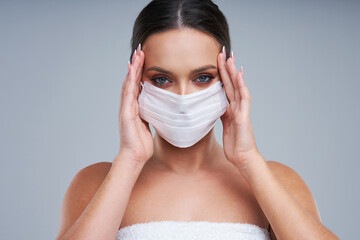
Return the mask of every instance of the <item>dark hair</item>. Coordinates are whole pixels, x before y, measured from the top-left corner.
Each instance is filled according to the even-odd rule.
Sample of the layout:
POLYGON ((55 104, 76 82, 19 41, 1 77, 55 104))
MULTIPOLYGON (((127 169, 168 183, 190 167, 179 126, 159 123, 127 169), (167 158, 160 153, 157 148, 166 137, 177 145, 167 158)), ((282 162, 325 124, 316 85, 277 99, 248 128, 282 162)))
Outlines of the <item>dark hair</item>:
POLYGON ((225 17, 217 5, 210 0, 153 0, 144 7, 136 19, 133 28, 133 34, 131 40, 131 48, 130 63, 133 54, 139 43, 143 44, 150 35, 154 33, 159 33, 174 29, 189 28, 195 29, 209 34, 215 38, 222 46, 225 45, 227 59, 230 54, 231 46, 228 23, 225 17))

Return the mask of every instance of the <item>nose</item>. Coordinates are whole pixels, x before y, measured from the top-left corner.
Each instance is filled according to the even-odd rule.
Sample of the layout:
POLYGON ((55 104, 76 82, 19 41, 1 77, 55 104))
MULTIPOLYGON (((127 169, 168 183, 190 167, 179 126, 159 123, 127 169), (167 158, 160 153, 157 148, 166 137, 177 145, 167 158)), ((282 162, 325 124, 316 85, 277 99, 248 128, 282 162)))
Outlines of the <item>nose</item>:
POLYGON ((173 90, 173 92, 179 95, 186 95, 192 93, 196 91, 196 89, 195 89, 189 84, 184 83, 180 83, 176 85, 175 86, 173 90))

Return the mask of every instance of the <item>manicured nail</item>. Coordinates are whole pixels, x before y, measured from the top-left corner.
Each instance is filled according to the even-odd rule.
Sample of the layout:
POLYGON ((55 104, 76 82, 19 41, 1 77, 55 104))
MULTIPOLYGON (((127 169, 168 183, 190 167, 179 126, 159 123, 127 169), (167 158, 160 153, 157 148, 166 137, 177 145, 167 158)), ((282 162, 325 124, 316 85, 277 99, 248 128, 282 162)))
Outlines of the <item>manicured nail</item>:
POLYGON ((231 58, 234 58, 234 55, 232 50, 231 53, 231 58))
POLYGON ((130 71, 130 63, 128 59, 128 71, 130 71))
POLYGON ((137 49, 137 55, 140 56, 140 52, 141 48, 140 47, 140 42, 137 49))
POLYGON ((243 71, 243 66, 241 66, 242 78, 244 74, 243 71))
POLYGON ((226 58, 225 45, 224 45, 222 49, 222 54, 223 52, 225 62, 226 62, 226 58))
POLYGON ((135 49, 134 54, 136 57, 137 54, 137 50, 135 49))

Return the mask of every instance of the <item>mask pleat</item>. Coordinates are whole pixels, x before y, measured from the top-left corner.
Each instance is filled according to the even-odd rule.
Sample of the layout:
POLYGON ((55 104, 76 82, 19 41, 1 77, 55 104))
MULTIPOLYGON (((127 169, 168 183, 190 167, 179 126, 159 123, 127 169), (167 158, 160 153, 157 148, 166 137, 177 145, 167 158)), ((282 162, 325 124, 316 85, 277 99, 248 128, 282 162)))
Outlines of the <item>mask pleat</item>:
POLYGON ((224 91, 222 82, 218 81, 206 89, 185 95, 179 95, 155 86, 148 82, 142 84, 143 88, 139 96, 139 105, 140 117, 153 126, 160 136, 173 145, 179 147, 188 147, 193 145, 206 135, 213 127, 216 121, 226 110, 228 104, 225 91, 224 91))
POLYGON ((164 108, 161 108, 156 105, 151 105, 144 103, 144 105, 140 105, 141 108, 147 110, 157 116, 159 116, 160 119, 164 117, 168 120, 174 120, 174 119, 183 121, 185 120, 187 121, 199 118, 200 117, 210 113, 215 110, 220 109, 224 107, 221 101, 219 101, 210 104, 199 109, 197 108, 193 110, 195 111, 190 111, 188 107, 187 112, 188 113, 183 113, 169 112, 169 110, 164 108))
POLYGON ((221 108, 217 108, 214 112, 214 110, 210 108, 209 111, 205 111, 200 113, 195 119, 195 116, 188 115, 186 116, 181 116, 181 118, 170 118, 166 117, 166 120, 164 116, 145 108, 141 106, 140 105, 141 111, 142 109, 141 114, 143 116, 147 116, 158 121, 163 121, 166 126, 171 127, 185 127, 196 126, 200 121, 200 123, 209 119, 211 119, 211 116, 220 114, 225 109, 221 108))

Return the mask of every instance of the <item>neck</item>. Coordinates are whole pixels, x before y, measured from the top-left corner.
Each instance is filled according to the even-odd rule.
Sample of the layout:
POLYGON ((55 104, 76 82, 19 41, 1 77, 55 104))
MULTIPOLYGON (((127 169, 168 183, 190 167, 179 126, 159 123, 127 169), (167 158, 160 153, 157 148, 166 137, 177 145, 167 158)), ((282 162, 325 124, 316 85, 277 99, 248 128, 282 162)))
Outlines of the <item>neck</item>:
POLYGON ((208 133, 208 134, 195 144, 187 148, 179 148, 171 144, 161 137, 156 133, 154 139, 154 153, 151 159, 149 159, 151 165, 159 169, 165 170, 169 170, 178 173, 188 173, 195 172, 199 170, 204 170, 212 168, 219 161, 219 157, 222 153, 222 149, 216 140, 213 129, 208 133))

